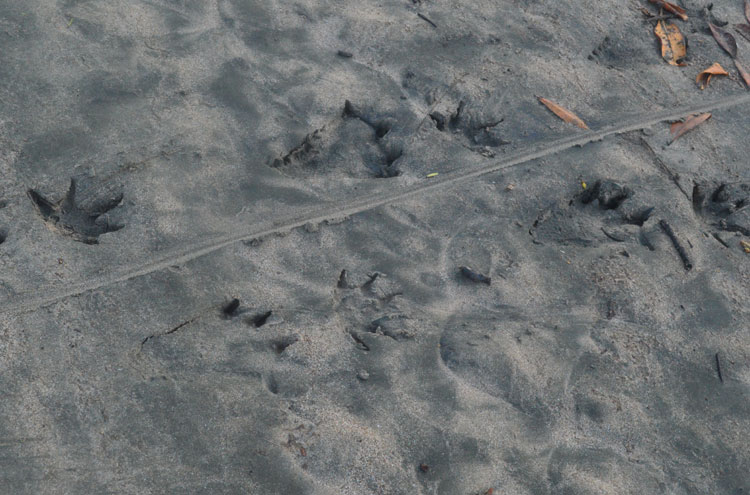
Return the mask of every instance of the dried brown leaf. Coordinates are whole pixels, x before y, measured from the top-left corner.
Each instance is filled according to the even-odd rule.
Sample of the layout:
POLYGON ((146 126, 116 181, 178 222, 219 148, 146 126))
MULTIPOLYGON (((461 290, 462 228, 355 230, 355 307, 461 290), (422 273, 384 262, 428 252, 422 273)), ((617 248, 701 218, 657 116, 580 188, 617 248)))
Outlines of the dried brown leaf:
POLYGON ((711 117, 711 113, 702 113, 704 114, 694 115, 689 117, 683 122, 679 122, 671 125, 670 130, 672 136, 669 142, 670 144, 711 117))
POLYGON ((583 129, 589 129, 585 122, 577 116, 568 110, 551 101, 541 97, 538 97, 540 102, 544 105, 559 117, 566 122, 574 124, 583 129))
POLYGON ((737 52, 737 47, 736 42, 734 38, 730 33, 715 25, 709 22, 709 27, 715 39, 721 48, 723 48, 732 58, 736 58, 737 52))
POLYGON ((734 63, 738 71, 742 77, 745 83, 749 88, 750 86, 750 74, 735 58, 734 63))
POLYGON ((680 17, 683 21, 687 21, 688 17, 684 9, 672 3, 668 2, 664 0, 648 0, 652 3, 655 4, 664 9, 680 17))
POLYGON ((699 85, 700 89, 705 89, 708 85, 713 75, 729 75, 727 71, 718 63, 714 63, 714 64, 700 73, 696 78, 696 83, 699 85))
POLYGON ((654 32, 661 42, 662 50, 662 56, 669 64, 677 66, 684 66, 685 64, 682 60, 686 57, 686 44, 684 38, 676 25, 672 24, 667 24, 660 20, 654 28, 654 32))
POLYGON ((750 24, 738 24, 734 25, 735 30, 742 36, 749 41, 750 41, 750 24))

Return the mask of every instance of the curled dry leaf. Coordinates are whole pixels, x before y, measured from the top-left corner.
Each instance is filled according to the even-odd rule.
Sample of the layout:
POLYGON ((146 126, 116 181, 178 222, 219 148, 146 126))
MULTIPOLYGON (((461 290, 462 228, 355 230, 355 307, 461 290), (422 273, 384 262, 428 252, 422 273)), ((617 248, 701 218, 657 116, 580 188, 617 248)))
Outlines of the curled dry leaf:
POLYGON ((694 115, 689 117, 683 122, 679 122, 675 123, 670 126, 670 133, 673 135, 669 141, 669 145, 686 133, 705 121, 711 117, 711 113, 702 113, 704 114, 694 115))
POLYGON ((696 77, 696 81, 701 89, 705 89, 708 85, 713 75, 729 75, 727 71, 723 69, 719 63, 714 63, 713 65, 703 71, 696 77))
POLYGON ((648 0, 652 3, 655 4, 664 9, 674 14, 679 17, 684 21, 688 21, 688 16, 686 15, 686 11, 682 8, 672 3, 668 2, 664 0, 648 0))
POLYGON ((681 66, 686 65, 683 61, 686 55, 686 44, 683 36, 676 25, 672 24, 667 24, 661 19, 655 26, 654 32, 661 42, 662 56, 670 65, 681 66))
POLYGON ((735 25, 734 26, 735 30, 742 36, 749 41, 750 41, 750 24, 737 24, 735 25))
POLYGON ((725 50, 732 58, 736 58, 737 52, 737 46, 734 37, 728 32, 717 26, 712 23, 708 23, 713 36, 721 48, 725 50))
POLYGON ((750 74, 735 58, 734 63, 738 71, 742 77, 745 83, 749 88, 750 86, 750 74))
POLYGON ((541 97, 538 97, 540 102, 544 105, 559 117, 566 122, 574 124, 583 129, 589 129, 585 122, 573 113, 551 101, 541 97))

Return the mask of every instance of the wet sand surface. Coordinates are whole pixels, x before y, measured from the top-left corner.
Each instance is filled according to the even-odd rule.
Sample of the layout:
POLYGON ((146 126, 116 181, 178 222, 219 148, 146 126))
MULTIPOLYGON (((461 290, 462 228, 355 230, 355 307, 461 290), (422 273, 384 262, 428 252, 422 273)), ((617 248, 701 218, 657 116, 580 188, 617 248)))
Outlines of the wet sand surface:
MULTIPOLYGON (((750 305, 750 259, 740 241, 750 241, 749 93, 707 28, 703 2, 685 0, 689 21, 674 21, 689 40, 687 67, 672 67, 662 60, 643 1, 257 1, 243 0, 0 1, 0 487, 9 494, 500 494, 750 493, 750 305), (712 112, 711 119, 668 146, 670 123, 697 112, 712 112), (536 99, 546 97, 575 112, 591 130, 564 123, 536 99), (698 90, 695 75, 717 60, 733 74, 698 90)), ((714 1, 713 20, 743 21, 741 1, 714 1)), ((750 65, 750 43, 738 35, 739 59, 750 65)))

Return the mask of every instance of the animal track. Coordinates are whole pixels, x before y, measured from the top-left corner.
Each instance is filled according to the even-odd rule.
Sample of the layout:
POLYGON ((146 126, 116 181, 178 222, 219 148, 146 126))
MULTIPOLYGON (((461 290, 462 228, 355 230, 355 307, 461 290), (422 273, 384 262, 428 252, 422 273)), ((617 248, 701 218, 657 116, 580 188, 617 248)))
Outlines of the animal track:
POLYGON ((239 308, 240 306, 240 300, 234 297, 229 303, 225 304, 222 308, 222 313, 225 319, 229 319, 237 316, 240 312, 239 308))
POLYGON ((479 104, 475 105, 462 93, 427 76, 407 70, 403 77, 402 87, 414 96, 423 97, 425 102, 433 108, 429 116, 437 129, 442 132, 449 132, 458 137, 464 147, 488 157, 494 156, 492 149, 510 143, 503 139, 497 127, 505 120, 493 113, 493 102, 484 101, 479 104))
POLYGON ((381 334, 398 341, 413 338, 414 334, 408 327, 408 318, 403 315, 386 315, 371 322, 367 330, 372 333, 381 334))
POLYGON ((382 273, 375 272, 364 277, 354 277, 343 269, 336 284, 341 293, 340 300, 336 308, 336 312, 346 312, 346 321, 353 322, 354 329, 350 329, 349 333, 355 344, 361 349, 366 351, 370 349, 360 337, 357 330, 383 335, 398 341, 414 338, 415 332, 412 320, 401 312, 396 298, 402 294, 399 288, 382 273))
POLYGON ((398 163, 403 154, 403 150, 400 140, 391 136, 396 121, 359 108, 347 100, 341 116, 328 124, 306 135, 302 142, 283 156, 273 160, 271 166, 294 176, 308 176, 335 170, 354 177, 367 176, 378 178, 394 177, 401 174, 398 163), (364 169, 352 165, 363 162, 364 169))
MULTIPOLYGON (((221 310, 223 319, 232 319, 247 313, 251 310, 250 309, 241 307, 241 303, 238 298, 234 298, 229 302, 223 305, 221 310)), ((244 322, 249 325, 259 328, 265 325, 273 313, 272 309, 267 311, 256 312, 244 319, 244 322)))
POLYGON ((567 201, 560 200, 542 212, 534 222, 529 232, 536 240, 550 241, 566 244, 580 244, 586 246, 591 246, 611 241, 619 242, 640 239, 639 229, 652 215, 654 208, 640 204, 633 199, 633 190, 610 180, 597 180, 594 184, 588 187, 575 198, 567 201), (595 214, 596 210, 586 207, 596 203, 601 214, 595 214), (584 208, 576 207, 579 199, 584 208), (598 224, 600 228, 591 228, 598 224))
POLYGON ((447 322, 440 339, 440 357, 444 365, 453 373, 475 389, 507 402, 541 427, 553 416, 553 405, 557 399, 548 395, 537 378, 545 374, 549 382, 562 384, 563 378, 547 371, 546 364, 559 365, 561 360, 560 355, 553 356, 551 351, 542 349, 536 357, 539 361, 528 359, 529 350, 522 343, 523 339, 553 339, 554 344, 548 348, 567 353, 569 344, 559 337, 550 326, 539 323, 529 324, 528 320, 489 318, 461 315, 453 318, 447 322))
POLYGON ((750 183, 723 183, 711 190, 713 186, 706 184, 696 184, 693 189, 692 198, 694 209, 699 215, 713 217, 716 221, 716 225, 723 230, 733 232, 739 232, 745 235, 750 235, 750 183))
POLYGON ((634 60, 642 60, 644 53, 643 47, 635 45, 630 42, 624 41, 621 39, 613 39, 606 35, 602 41, 592 52, 588 57, 588 59, 606 67, 612 69, 621 68, 634 60))
POLYGON ((52 202, 33 189, 28 189, 28 194, 33 203, 36 210, 51 229, 59 233, 73 238, 74 240, 88 244, 97 244, 99 235, 120 230, 123 226, 110 224, 106 214, 121 203, 124 195, 120 194, 113 198, 100 201, 90 208, 84 209, 76 205, 76 179, 71 179, 69 190, 63 198, 56 202, 52 202))
POLYGON ((384 119, 380 119, 363 111, 352 104, 347 99, 344 109, 344 116, 357 119, 371 127, 375 135, 376 141, 382 152, 383 159, 380 163, 374 162, 366 165, 374 172, 376 177, 381 178, 395 177, 401 174, 396 164, 397 160, 403 156, 403 149, 397 144, 391 143, 383 139, 391 132, 394 122, 384 119))
POLYGON ((383 197, 381 192, 351 201, 341 201, 327 209, 325 216, 318 212, 302 217, 302 224, 297 220, 280 223, 270 232, 251 225, 215 236, 208 240, 202 240, 200 244, 180 246, 179 248, 167 250, 160 255, 144 263, 140 262, 128 264, 102 275, 78 281, 60 290, 43 293, 30 291, 11 298, 0 305, 0 312, 11 314, 35 310, 39 307, 162 270, 167 269, 177 263, 184 263, 220 249, 233 242, 242 242, 252 246, 252 240, 274 232, 285 232, 322 216, 339 217, 366 211, 417 196, 437 187, 446 189, 475 180, 478 176, 527 165, 530 161, 553 155, 574 147, 582 147, 609 136, 622 135, 670 120, 677 120, 688 114, 713 111, 750 103, 750 94, 736 95, 714 99, 698 104, 685 105, 655 112, 645 112, 576 138, 561 138, 535 149, 523 150, 496 161, 483 165, 438 184, 425 182, 425 185, 391 193, 383 197))
POLYGON ((247 321, 247 323, 252 325, 257 328, 259 328, 266 324, 269 318, 273 314, 272 310, 268 310, 268 311, 261 313, 256 314, 251 317, 247 321))
MULTIPOLYGON (((470 149, 472 146, 487 147, 497 147, 510 143, 502 139, 496 127, 503 122, 504 118, 488 118, 484 117, 478 112, 467 110, 465 102, 461 99, 455 111, 447 117, 439 111, 431 112, 430 117, 439 131, 451 131, 455 134, 462 134, 468 142, 470 149)), ((486 150, 471 148, 475 151, 488 154, 486 150)))
POLYGON ((602 181, 598 179, 591 188, 586 189, 581 198, 582 203, 588 204, 595 200, 598 201, 600 208, 605 209, 616 209, 632 194, 629 188, 621 186, 613 181, 608 180, 602 181))

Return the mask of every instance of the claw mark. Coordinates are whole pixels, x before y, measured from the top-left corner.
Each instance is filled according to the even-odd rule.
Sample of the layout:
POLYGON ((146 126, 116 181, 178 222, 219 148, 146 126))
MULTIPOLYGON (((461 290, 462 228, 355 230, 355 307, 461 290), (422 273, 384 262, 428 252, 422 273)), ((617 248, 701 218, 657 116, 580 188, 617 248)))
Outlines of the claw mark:
POLYGON ((239 299, 235 298, 227 304, 222 308, 222 312, 225 317, 229 318, 233 317, 237 315, 240 304, 239 299))
POLYGON ((459 270, 462 276, 476 283, 483 283, 491 286, 491 278, 484 275, 480 273, 475 271, 469 267, 465 266, 460 266, 459 270))
POLYGON ((248 323, 251 324, 257 328, 259 328, 266 324, 267 320, 273 314, 272 310, 262 313, 256 314, 248 320, 248 323))
POLYGON ((278 355, 282 354, 287 348, 295 343, 299 340, 297 336, 286 336, 276 340, 272 342, 272 347, 278 355))
MULTIPOLYGON (((436 128, 440 131, 452 130, 454 133, 460 131, 465 137, 469 144, 464 146, 473 151, 487 154, 487 147, 497 147, 511 143, 502 139, 494 129, 505 120, 502 118, 487 119, 474 113, 467 112, 465 102, 461 100, 456 109, 449 118, 438 111, 430 113, 429 117, 435 122, 436 128)), ((488 156, 495 156, 491 152, 488 156)))
POLYGON ((343 269, 340 274, 337 284, 337 287, 345 289, 350 288, 350 286, 348 280, 347 273, 346 269, 343 269))
POLYGON ((82 209, 76 205, 76 179, 71 179, 69 189, 65 196, 58 202, 52 202, 33 189, 29 189, 27 193, 39 214, 51 229, 59 233, 73 238, 74 240, 88 244, 97 244, 99 235, 119 230, 124 226, 116 225, 110 225, 109 221, 105 214, 120 204, 123 198, 122 194, 102 202, 90 209, 82 209))
POLYGON ((718 377, 721 383, 723 383, 723 378, 721 366, 720 362, 719 353, 715 353, 715 358, 716 366, 718 377))
POLYGON ((270 165, 282 171, 291 172, 296 175, 302 174, 319 173, 326 170, 329 165, 331 155, 336 153, 334 147, 344 142, 351 144, 341 135, 349 119, 357 119, 371 128, 375 132, 374 141, 379 149, 379 158, 365 160, 365 166, 373 173, 376 178, 388 178, 400 175, 396 163, 403 154, 402 148, 390 140, 384 139, 393 127, 393 121, 373 116, 354 106, 350 101, 346 100, 342 114, 320 128, 313 131, 305 136, 301 143, 282 156, 273 160, 270 165))

